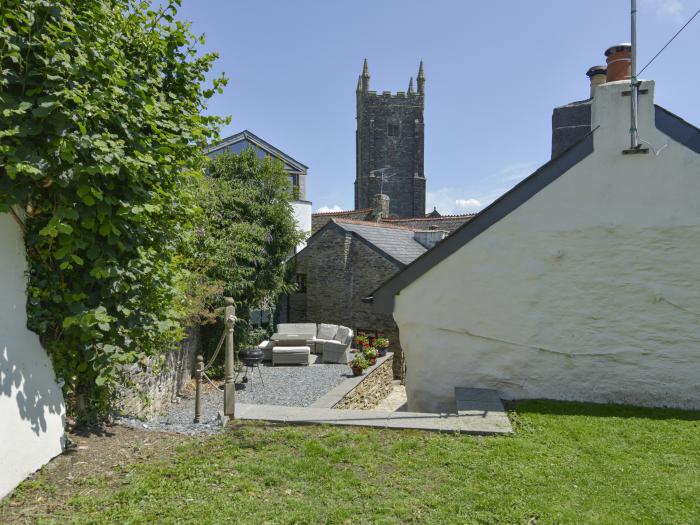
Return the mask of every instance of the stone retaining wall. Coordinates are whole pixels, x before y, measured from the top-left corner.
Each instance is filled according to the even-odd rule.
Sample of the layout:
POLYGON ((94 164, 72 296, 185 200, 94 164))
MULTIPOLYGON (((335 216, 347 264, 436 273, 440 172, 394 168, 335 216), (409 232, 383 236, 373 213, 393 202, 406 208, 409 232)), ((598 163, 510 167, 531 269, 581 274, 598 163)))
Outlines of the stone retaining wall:
POLYGON ((127 384, 118 387, 113 405, 113 412, 129 417, 142 418, 147 418, 156 414, 168 404, 176 399, 180 391, 193 375, 196 354, 200 345, 200 331, 198 326, 188 329, 187 336, 180 344, 178 349, 163 356, 153 356, 144 363, 135 363, 124 368, 127 384))
POLYGON ((393 390, 393 357, 388 359, 364 377, 364 379, 353 389, 349 392, 337 403, 332 407, 338 409, 370 409, 375 406, 393 390))

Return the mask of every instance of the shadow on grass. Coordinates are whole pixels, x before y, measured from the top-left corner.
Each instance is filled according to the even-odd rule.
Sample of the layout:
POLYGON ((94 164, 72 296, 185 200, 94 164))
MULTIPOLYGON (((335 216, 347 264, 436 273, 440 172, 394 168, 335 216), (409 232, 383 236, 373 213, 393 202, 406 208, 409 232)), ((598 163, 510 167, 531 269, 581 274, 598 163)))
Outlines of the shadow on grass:
POLYGON ((633 418, 659 420, 666 420, 670 419, 690 421, 700 421, 700 410, 686 410, 671 408, 652 408, 627 405, 586 403, 578 402, 543 400, 522 400, 507 402, 507 409, 512 410, 519 414, 535 414, 573 416, 607 417, 624 418, 633 418))

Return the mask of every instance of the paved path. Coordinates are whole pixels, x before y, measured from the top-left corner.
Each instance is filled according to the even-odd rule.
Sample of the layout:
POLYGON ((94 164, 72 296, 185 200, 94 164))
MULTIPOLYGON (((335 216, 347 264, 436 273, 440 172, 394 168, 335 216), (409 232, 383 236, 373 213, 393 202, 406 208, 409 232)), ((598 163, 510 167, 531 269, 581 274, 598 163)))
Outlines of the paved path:
POLYGON ((399 411, 405 412, 408 411, 407 402, 406 390, 404 385, 401 385, 399 381, 395 381, 391 392, 387 397, 380 401, 378 405, 371 410, 388 411, 394 412, 399 411))
POLYGON ((413 429, 486 435, 497 434, 508 434, 512 432, 511 424, 495 391, 479 389, 456 389, 457 414, 353 410, 341 410, 317 407, 287 407, 271 405, 263 405, 237 404, 235 418, 243 420, 262 420, 298 424, 313 423, 403 429, 413 429))

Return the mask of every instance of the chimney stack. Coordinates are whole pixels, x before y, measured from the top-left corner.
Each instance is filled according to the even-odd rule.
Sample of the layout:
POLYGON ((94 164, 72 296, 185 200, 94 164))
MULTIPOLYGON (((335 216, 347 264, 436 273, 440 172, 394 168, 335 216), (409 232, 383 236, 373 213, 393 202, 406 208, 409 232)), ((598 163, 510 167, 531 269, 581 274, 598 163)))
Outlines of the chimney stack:
POLYGON ((630 43, 622 43, 609 47, 604 54, 607 58, 607 77, 606 82, 610 82, 624 80, 630 80, 631 76, 631 55, 632 47, 630 43))
POLYGON ((594 98, 595 88, 599 85, 605 83, 607 80, 607 67, 600 65, 590 67, 586 73, 590 80, 590 98, 594 98))
POLYGON ((376 222, 380 222, 383 219, 388 217, 389 215, 390 199, 388 195, 384 194, 375 194, 372 200, 372 217, 376 222))
POLYGON ((423 246, 427 249, 431 249, 437 244, 441 241, 447 236, 447 232, 445 231, 434 229, 428 230, 419 230, 414 232, 414 239, 423 246))

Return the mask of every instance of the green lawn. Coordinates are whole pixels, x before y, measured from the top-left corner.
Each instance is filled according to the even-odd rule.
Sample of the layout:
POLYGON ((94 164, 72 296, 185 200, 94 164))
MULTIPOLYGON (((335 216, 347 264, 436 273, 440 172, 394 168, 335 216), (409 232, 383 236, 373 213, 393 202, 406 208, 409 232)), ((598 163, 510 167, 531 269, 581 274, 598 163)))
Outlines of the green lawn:
MULTIPOLYGON (((73 497, 55 523, 401 523, 613 523, 700 523, 700 412, 545 402, 523 402, 511 414, 517 434, 510 437, 477 437, 418 432, 313 426, 244 425, 210 439, 189 443, 167 458, 132 465, 122 471, 118 480, 95 477, 83 481, 93 489, 86 495, 73 497)), ((14 497, 26 497, 40 479, 14 497)))

